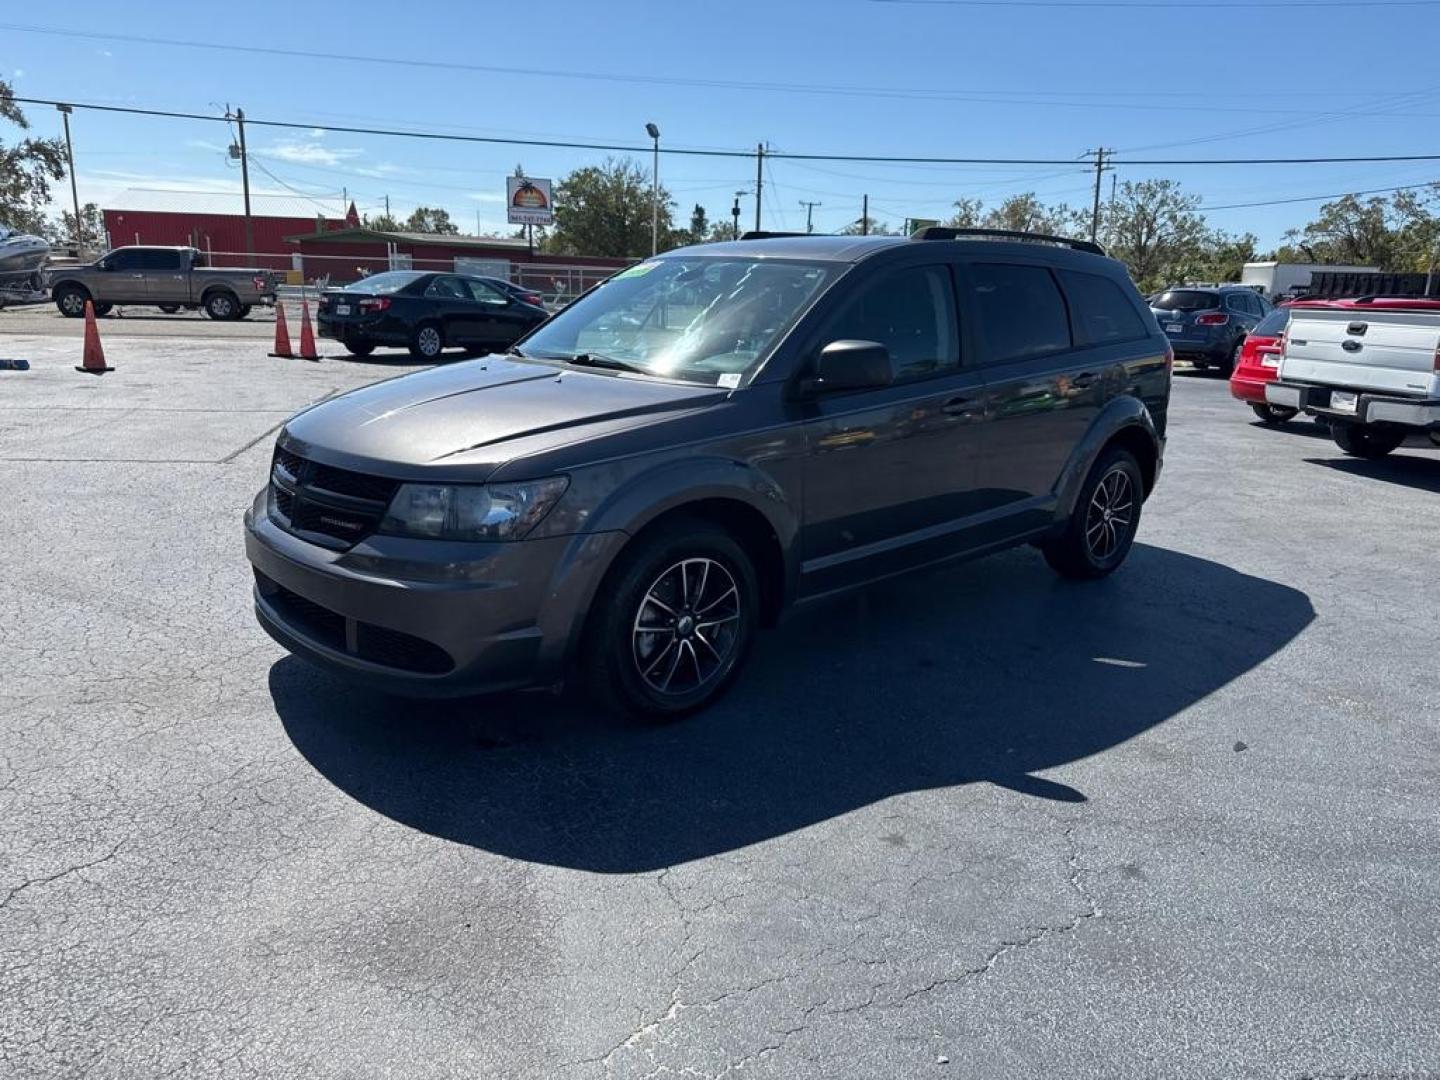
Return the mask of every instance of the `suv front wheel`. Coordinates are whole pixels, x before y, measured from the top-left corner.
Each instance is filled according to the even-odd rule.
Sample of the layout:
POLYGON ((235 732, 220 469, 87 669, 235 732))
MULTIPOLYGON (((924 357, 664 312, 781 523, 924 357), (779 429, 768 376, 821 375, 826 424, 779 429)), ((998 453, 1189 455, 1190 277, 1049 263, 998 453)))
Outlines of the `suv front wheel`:
POLYGON ((1105 577, 1119 567, 1129 553, 1139 524, 1143 494, 1143 477, 1135 457, 1121 447, 1113 447, 1103 453, 1088 475, 1063 533, 1042 545, 1041 549, 1049 565, 1064 577, 1083 580, 1105 577))
POLYGON ((707 706, 729 686, 751 646, 759 610, 757 577, 749 556, 730 534, 701 519, 679 519, 644 537, 625 554, 595 600, 580 663, 588 692, 616 712, 660 720, 678 718, 707 706))

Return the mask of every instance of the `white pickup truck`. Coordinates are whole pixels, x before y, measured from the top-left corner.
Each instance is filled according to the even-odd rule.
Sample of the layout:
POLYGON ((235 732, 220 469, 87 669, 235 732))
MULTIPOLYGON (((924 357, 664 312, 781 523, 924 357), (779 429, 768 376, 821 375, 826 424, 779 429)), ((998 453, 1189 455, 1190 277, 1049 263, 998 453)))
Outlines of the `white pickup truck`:
POLYGON ((1277 380, 1266 387, 1266 398, 1271 405, 1301 410, 1327 420, 1336 444, 1345 452, 1363 458, 1379 458, 1395 450, 1409 435, 1425 433, 1440 446, 1440 299, 1363 298, 1336 302, 1325 308, 1295 308, 1288 325, 1277 380))

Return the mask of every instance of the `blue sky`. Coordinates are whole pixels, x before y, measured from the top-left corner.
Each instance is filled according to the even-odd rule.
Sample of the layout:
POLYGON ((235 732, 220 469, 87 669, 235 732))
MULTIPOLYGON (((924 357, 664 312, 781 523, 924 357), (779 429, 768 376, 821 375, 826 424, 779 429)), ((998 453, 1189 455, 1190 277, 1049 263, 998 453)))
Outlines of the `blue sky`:
MULTIPOLYGON (((21 95, 209 113, 228 102, 259 118, 646 145, 645 121, 657 122, 667 146, 751 148, 759 141, 792 152, 1069 158, 1099 144, 1138 157, 1308 156, 1435 152, 1440 83, 1434 64, 1440 5, 1283 7, 1185 5, 1086 8, 851 0, 713 3, 554 0, 532 5, 432 0, 422 5, 353 2, 341 8, 250 0, 222 18, 199 18, 194 2, 119 5, 78 0, 63 8, 11 7, 0 17, 0 73, 21 95), (469 65, 467 70, 264 55, 72 36, 71 30, 469 65), (501 74, 494 67, 533 69, 533 74, 501 74)), ((521 162, 531 176, 555 176, 606 156, 599 152, 426 142, 328 132, 250 129, 255 188, 266 193, 304 192, 318 209, 336 206, 343 187, 368 211, 387 195, 399 214, 420 203, 445 206, 464 228, 502 229, 503 177, 521 162)), ((765 227, 803 227, 802 199, 817 200, 816 230, 832 230, 858 217, 862 194, 870 193, 873 215, 897 225, 905 217, 942 217, 962 195, 993 201, 1030 189, 1046 200, 1088 204, 1092 174, 1079 159, 1074 166, 956 167, 774 160, 766 169, 765 227)), ((81 199, 104 204, 128 187, 227 193, 238 188, 238 170, 223 155, 230 135, 218 124, 79 113, 73 119, 81 199)), ((1212 206, 1412 184, 1440 177, 1436 162, 1292 167, 1128 167, 1119 177, 1172 176, 1212 206)), ((754 188, 754 160, 666 157, 661 172, 685 219, 695 201, 725 217, 736 190, 754 188)), ((1266 246, 1319 209, 1315 202, 1213 211, 1211 225, 1255 232, 1266 246)), ((29 108, 37 132, 59 132, 53 110, 29 108)))

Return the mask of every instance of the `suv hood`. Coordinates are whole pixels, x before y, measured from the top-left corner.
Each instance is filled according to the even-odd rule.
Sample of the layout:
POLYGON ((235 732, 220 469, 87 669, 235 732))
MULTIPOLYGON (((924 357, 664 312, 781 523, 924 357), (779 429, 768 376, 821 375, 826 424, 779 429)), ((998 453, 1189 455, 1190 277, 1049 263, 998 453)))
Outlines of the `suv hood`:
POLYGON ((730 391, 530 363, 493 356, 385 380, 323 402, 294 416, 280 436, 289 449, 328 464, 402 478, 415 476, 415 466, 438 468, 453 466, 488 473, 516 454, 518 440, 526 440, 525 451, 571 444, 724 400, 730 391))

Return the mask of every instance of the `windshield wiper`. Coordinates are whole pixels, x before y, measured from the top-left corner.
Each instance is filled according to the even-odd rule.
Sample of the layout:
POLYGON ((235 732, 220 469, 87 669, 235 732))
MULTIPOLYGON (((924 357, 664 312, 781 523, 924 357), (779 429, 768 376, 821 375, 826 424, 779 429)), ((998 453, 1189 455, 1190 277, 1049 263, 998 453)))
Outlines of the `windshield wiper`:
POLYGON ((573 365, 624 371, 645 374, 650 374, 648 369, 624 360, 595 353, 579 353, 569 358, 566 362, 573 365))
POLYGON ((511 355, 524 358, 528 355, 522 351, 518 346, 513 345, 506 349, 506 355, 511 355))

